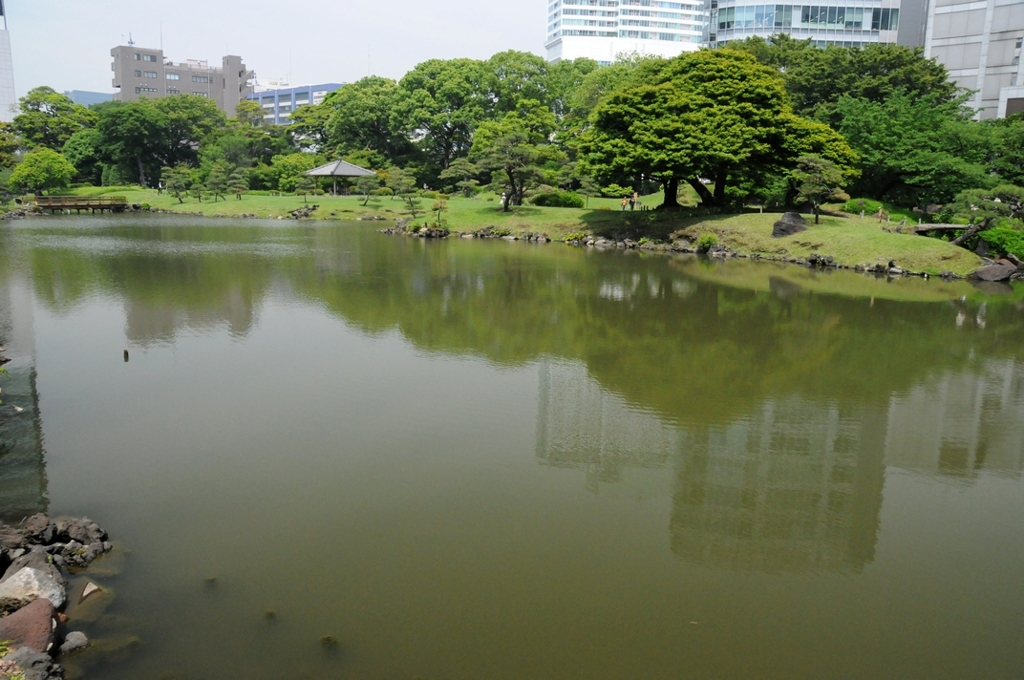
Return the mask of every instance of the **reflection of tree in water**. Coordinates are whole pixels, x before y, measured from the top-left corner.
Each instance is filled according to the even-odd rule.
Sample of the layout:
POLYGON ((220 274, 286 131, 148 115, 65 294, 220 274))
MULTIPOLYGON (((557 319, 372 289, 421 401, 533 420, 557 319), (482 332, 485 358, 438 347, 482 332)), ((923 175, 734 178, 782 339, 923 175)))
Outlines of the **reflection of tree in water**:
POLYGON ((3 403, 0 407, 0 519, 14 520, 36 512, 45 511, 48 507, 45 456, 42 444, 42 428, 34 362, 33 332, 30 301, 26 290, 12 290, 12 282, 8 276, 0 276, 0 344, 12 360, 6 367, 9 373, 0 382, 3 403))

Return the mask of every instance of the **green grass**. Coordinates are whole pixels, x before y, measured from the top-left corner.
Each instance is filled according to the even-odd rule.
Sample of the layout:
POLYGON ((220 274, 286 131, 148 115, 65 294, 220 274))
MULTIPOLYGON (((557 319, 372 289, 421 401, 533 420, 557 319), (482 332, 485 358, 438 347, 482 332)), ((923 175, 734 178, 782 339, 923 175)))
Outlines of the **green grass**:
POLYGON ((877 221, 866 218, 840 218, 823 216, 818 226, 809 219, 807 231, 776 239, 771 236, 773 223, 778 219, 778 214, 747 214, 696 218, 677 233, 694 241, 706 232, 716 233, 719 242, 739 253, 789 257, 805 257, 813 253, 832 256, 840 263, 852 266, 886 264, 891 260, 902 268, 936 274, 947 270, 963 276, 978 268, 983 262, 976 254, 946 242, 912 234, 901 234, 883 231, 877 221))
MULTIPOLYGON (((482 196, 471 199, 452 197, 444 214, 445 225, 454 232, 471 232, 488 226, 518 234, 537 231, 557 240, 570 233, 581 232, 612 237, 650 238, 664 240, 682 236, 694 242, 704 233, 714 233, 719 243, 739 253, 802 258, 814 252, 834 257, 838 262, 851 266, 895 262, 902 268, 936 274, 947 270, 963 276, 979 267, 982 261, 975 254, 946 242, 915 235, 886 232, 876 219, 855 217, 847 218, 822 216, 820 226, 809 219, 807 231, 779 239, 771 237, 772 225, 780 216, 775 213, 747 213, 731 215, 713 215, 690 209, 672 213, 653 211, 620 212, 618 199, 590 198, 586 209, 522 206, 508 213, 502 211, 499 202, 482 196)), ((155 190, 111 188, 110 193, 126 196, 130 203, 149 204, 152 208, 226 216, 252 214, 264 218, 282 217, 305 204, 301 196, 265 196, 243 195, 242 200, 195 201, 191 196, 182 203, 166 193, 158 196, 155 190)), ((364 207, 359 197, 309 196, 307 202, 319 204, 317 218, 351 220, 370 215, 394 219, 407 217, 402 200, 383 197, 364 207)), ((661 202, 661 195, 644 196, 643 203, 652 208, 661 202)), ((422 210, 429 210, 433 199, 421 199, 422 210)), ((418 222, 434 219, 425 212, 416 217, 418 222)))

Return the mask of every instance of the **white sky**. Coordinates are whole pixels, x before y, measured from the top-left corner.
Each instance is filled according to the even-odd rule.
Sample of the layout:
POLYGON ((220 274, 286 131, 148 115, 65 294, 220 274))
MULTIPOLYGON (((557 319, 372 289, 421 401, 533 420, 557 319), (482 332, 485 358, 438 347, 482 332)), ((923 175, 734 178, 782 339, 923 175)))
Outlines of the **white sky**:
POLYGON ((208 60, 218 67, 224 54, 238 54, 261 80, 290 75, 292 85, 326 82, 352 82, 370 73, 397 78, 426 58, 483 57, 511 48, 543 55, 547 0, 166 0, 3 0, 12 42, 16 90, 19 97, 33 87, 47 84, 59 92, 72 89, 111 92, 110 49, 132 37, 138 46, 160 48, 162 26, 164 56, 176 62, 191 58, 208 60))

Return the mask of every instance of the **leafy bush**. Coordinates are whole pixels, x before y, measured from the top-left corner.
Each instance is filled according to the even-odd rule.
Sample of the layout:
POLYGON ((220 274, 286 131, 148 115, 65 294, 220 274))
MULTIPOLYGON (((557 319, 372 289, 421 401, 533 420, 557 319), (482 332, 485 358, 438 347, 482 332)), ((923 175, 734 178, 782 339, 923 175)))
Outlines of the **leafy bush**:
POLYGON ((417 192, 420 197, 435 200, 439 198, 439 192, 433 190, 425 191, 421 191, 417 192))
POLYGON ((719 242, 715 233, 705 232, 698 237, 696 244, 697 250, 700 252, 707 252, 719 242))
POLYGON ((370 195, 375 196, 387 196, 389 197, 394 195, 394 191, 388 187, 382 187, 370 191, 370 195))
POLYGON ((582 241, 589 238, 588 234, 581 232, 571 232, 573 233, 566 234, 563 240, 566 242, 577 241, 582 241))
POLYGON ((999 226, 982 232, 978 235, 991 246, 1002 253, 1015 255, 1019 258, 1024 258, 1024 231, 1019 231, 1007 226, 999 226))
POLYGON ((601 189, 601 195, 610 198, 621 198, 625 196, 630 196, 633 194, 633 190, 616 184, 612 184, 601 189))
POLYGON ((531 202, 535 205, 540 206, 552 207, 583 208, 585 204, 584 199, 576 193, 569 191, 554 191, 552 192, 540 194, 532 198, 531 202))

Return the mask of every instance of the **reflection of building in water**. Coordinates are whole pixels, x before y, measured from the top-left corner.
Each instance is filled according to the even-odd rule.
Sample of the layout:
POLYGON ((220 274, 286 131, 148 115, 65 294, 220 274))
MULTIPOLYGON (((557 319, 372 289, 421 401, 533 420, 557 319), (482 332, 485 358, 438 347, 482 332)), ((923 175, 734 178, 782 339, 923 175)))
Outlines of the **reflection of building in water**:
POLYGON ((1024 468, 1024 365, 1010 360, 991 360, 978 370, 944 374, 891 399, 888 411, 888 426, 885 444, 885 462, 889 466, 968 478, 981 469, 1018 476, 1024 468))
POLYGON ((581 365, 546 363, 541 366, 537 457, 548 465, 586 468, 590 484, 616 480, 624 467, 674 466, 677 485, 670 522, 672 551, 688 562, 743 569, 800 571, 805 569, 854 570, 873 560, 883 481, 884 411, 860 410, 846 415, 836 406, 794 398, 766 401, 759 413, 722 428, 685 431, 665 425, 657 416, 630 408, 624 401, 601 388, 581 365))
POLYGON ((596 489, 597 481, 616 481, 623 467, 667 466, 680 447, 683 436, 681 431, 666 425, 655 415, 632 409, 620 398, 608 392, 590 378, 585 365, 569 363, 553 363, 545 361, 540 368, 540 383, 537 456, 542 462, 559 467, 579 467, 587 470, 589 484, 596 489))
POLYGON ((691 437, 679 458, 671 524, 673 551, 688 562, 743 569, 797 571, 806 569, 857 570, 873 560, 883 486, 882 448, 884 433, 884 413, 865 409, 843 414, 837 406, 791 398, 766 401, 758 413, 721 428, 709 428, 703 435, 691 437))
POLYGON ((38 394, 36 388, 34 333, 31 294, 28 287, 15 284, 9 277, 0 277, 0 345, 6 348, 5 353, 12 361, 4 366, 10 374, 0 379, 2 391, 0 410, 0 518, 12 519, 46 510, 48 502, 46 497, 47 487, 38 394))
POLYGON ((226 322, 231 336, 244 336, 251 330, 257 317, 252 297, 236 287, 232 287, 223 296, 208 307, 196 310, 169 303, 156 305, 144 300, 127 299, 125 303, 126 309, 126 335, 130 341, 143 345, 155 342, 172 342, 181 328, 205 329, 220 326, 226 322))

